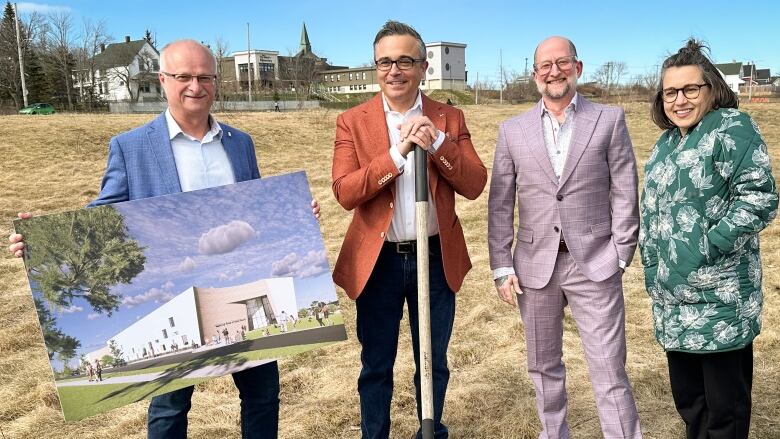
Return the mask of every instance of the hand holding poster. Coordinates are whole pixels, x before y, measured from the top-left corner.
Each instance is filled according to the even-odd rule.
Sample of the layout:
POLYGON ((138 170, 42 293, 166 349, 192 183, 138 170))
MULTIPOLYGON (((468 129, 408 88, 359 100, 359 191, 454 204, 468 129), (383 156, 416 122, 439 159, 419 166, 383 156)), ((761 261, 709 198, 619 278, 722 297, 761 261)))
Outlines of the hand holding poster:
POLYGON ((318 225, 310 210, 311 195, 303 172, 206 189, 15 221, 16 230, 25 237, 25 264, 66 421, 75 420, 193 384, 209 378, 238 371, 347 338, 318 225))

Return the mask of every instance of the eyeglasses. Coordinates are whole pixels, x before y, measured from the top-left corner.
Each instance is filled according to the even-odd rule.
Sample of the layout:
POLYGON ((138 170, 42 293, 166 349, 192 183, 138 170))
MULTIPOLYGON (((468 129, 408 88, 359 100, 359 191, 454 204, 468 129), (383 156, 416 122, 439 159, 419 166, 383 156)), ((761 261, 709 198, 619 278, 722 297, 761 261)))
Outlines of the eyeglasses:
POLYGON ((216 81, 217 75, 201 75, 179 74, 174 74, 162 71, 161 73, 166 76, 171 77, 176 81, 182 83, 190 83, 194 77, 196 78, 198 83, 203 85, 208 84, 212 84, 216 81))
POLYGON ((710 86, 710 84, 703 83, 705 84, 688 84, 681 88, 676 88, 672 87, 663 89, 660 93, 664 102, 669 103, 674 102, 677 98, 681 90, 685 98, 690 100, 698 97, 700 93, 700 89, 706 86, 710 86))
POLYGON ((424 59, 416 59, 406 56, 401 56, 396 60, 392 60, 388 58, 382 58, 378 60, 375 60, 375 64, 378 70, 383 71, 390 71, 394 63, 397 66, 399 70, 408 70, 412 68, 416 62, 424 62, 424 59))
POLYGON ((576 61, 576 55, 572 55, 570 56, 562 57, 557 59, 553 61, 546 61, 533 65, 534 71, 539 75, 547 75, 551 70, 554 63, 561 72, 567 72, 571 70, 574 65, 576 61))

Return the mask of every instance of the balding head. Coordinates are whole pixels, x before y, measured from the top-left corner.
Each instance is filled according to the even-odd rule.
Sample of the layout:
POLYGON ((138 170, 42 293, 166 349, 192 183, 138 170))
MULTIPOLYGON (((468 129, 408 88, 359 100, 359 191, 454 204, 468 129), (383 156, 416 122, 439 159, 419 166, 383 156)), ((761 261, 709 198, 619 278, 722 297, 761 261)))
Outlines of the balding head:
MULTIPOLYGON (((180 58, 190 56, 194 54, 205 55, 210 58, 213 68, 210 74, 215 74, 217 63, 215 56, 208 47, 197 41, 190 39, 182 39, 171 42, 162 48, 160 55, 160 67, 161 71, 170 72, 169 69, 174 69, 176 65, 176 61, 180 58)), ((172 73, 180 73, 178 72, 171 72, 172 73)))
POLYGON ((539 43, 539 44, 536 48, 534 54, 534 63, 539 62, 538 55, 545 52, 548 47, 557 47, 563 45, 567 45, 569 50, 569 55, 577 56, 576 46, 567 38, 560 36, 553 36, 548 38, 539 43))

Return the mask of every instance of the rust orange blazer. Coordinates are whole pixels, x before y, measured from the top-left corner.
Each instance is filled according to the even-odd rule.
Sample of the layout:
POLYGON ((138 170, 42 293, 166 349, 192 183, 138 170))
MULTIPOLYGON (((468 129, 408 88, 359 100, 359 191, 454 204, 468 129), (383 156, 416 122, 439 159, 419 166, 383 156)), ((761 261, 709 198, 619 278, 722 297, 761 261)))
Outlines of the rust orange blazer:
MULTIPOLYGON (((370 100, 343 113, 338 117, 332 171, 332 189, 337 200, 346 210, 354 210, 352 221, 345 236, 333 274, 334 282, 343 288, 351 299, 357 299, 367 282, 376 262, 392 219, 396 177, 400 174, 389 153, 390 141, 380 92, 370 100)), ((476 199, 482 192, 487 180, 487 170, 473 147, 462 111, 430 99, 422 95, 423 112, 445 136, 445 140, 428 161, 429 186, 435 203, 446 279, 451 290, 458 291, 471 265, 461 224, 455 212, 455 192, 469 199, 476 199)))

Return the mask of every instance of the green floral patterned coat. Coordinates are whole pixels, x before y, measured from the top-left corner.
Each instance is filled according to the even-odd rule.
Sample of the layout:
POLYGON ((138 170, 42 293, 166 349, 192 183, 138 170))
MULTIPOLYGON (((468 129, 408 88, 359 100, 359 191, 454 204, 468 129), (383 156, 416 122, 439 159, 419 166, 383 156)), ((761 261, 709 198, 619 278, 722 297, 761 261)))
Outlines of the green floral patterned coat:
POLYGON ((646 288, 651 298, 656 338, 665 350, 696 352, 735 350, 748 345, 761 332, 762 276, 758 234, 777 215, 778 197, 766 145, 756 124, 747 114, 734 109, 717 109, 710 112, 682 138, 677 128, 665 131, 657 142, 645 167, 645 176, 641 207, 642 218, 639 242, 644 267, 646 288))

